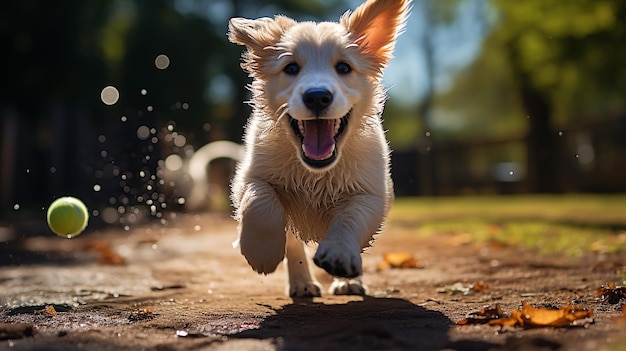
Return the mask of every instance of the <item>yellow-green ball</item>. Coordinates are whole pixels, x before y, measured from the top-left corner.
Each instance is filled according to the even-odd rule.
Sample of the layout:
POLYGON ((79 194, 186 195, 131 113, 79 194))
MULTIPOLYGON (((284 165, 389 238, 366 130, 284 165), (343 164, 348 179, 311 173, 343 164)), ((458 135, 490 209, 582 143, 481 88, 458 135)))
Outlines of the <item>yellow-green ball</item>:
POLYGON ((87 208, 83 202, 76 198, 72 197, 61 197, 53 202, 48 209, 47 214, 47 221, 50 228, 54 233, 62 237, 71 238, 81 234, 86 227, 87 226, 89 217, 87 208))

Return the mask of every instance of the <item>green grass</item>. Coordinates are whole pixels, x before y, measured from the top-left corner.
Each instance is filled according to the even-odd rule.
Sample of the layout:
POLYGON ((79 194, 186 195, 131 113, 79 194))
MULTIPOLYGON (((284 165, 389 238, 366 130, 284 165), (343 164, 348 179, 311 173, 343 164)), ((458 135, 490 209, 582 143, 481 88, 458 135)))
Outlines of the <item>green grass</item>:
POLYGON ((489 242, 512 246, 520 246, 539 250, 544 253, 563 252, 573 256, 578 256, 593 252, 622 252, 626 250, 626 195, 529 195, 527 196, 501 196, 398 198, 393 205, 389 220, 390 228, 428 237, 434 235, 444 235, 457 236, 465 242, 489 242))

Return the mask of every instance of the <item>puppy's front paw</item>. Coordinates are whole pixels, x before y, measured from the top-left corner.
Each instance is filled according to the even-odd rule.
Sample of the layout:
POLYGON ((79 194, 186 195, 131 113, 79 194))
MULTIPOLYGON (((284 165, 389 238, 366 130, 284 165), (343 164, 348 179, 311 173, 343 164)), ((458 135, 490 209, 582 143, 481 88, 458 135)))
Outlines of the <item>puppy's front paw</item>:
POLYGON ((336 295, 366 295, 367 291, 367 288, 362 282, 359 278, 352 279, 342 278, 334 278, 334 279, 329 289, 329 293, 336 295))
POLYGON ((323 241, 319 246, 314 258, 315 264, 327 271, 330 274, 337 277, 354 278, 362 274, 362 263, 359 250, 355 248, 353 249, 345 246, 333 241, 323 241))
POLYGON ((321 287, 318 282, 312 281, 296 281, 294 282, 290 282, 289 292, 289 296, 297 298, 300 297, 321 297, 321 287))
POLYGON ((285 235, 267 239, 275 239, 262 242, 259 240, 250 240, 243 236, 240 240, 239 243, 242 253, 253 270, 260 274, 268 274, 274 272, 279 264, 283 261, 285 254, 285 235))

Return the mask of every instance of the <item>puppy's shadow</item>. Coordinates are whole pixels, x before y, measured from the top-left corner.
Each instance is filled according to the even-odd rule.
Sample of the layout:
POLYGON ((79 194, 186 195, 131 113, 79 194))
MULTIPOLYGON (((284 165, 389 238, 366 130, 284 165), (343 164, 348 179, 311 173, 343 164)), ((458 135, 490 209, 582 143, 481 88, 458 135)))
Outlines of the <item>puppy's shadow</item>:
MULTIPOLYGON (((295 300, 293 304, 285 305, 263 321, 258 329, 244 331, 231 337, 263 339, 273 339, 278 350, 439 350, 451 345, 448 334, 452 321, 440 312, 429 310, 403 299, 366 297, 361 301, 351 301, 344 304, 332 304, 316 303, 311 300, 295 300)), ((487 349, 477 345, 472 345, 471 349, 487 349)))

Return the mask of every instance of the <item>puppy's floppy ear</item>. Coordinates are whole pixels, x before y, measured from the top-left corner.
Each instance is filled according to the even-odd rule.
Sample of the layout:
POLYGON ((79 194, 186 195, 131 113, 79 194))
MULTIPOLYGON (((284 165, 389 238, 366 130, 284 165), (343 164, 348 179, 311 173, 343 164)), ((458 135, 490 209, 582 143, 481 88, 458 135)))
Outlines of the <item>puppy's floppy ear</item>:
POLYGON ((406 19, 408 15, 411 0, 368 0, 362 4, 353 12, 348 11, 341 17, 341 23, 347 29, 353 40, 359 47, 363 55, 371 55, 381 70, 392 57, 394 47, 397 36, 401 33, 405 26, 406 19))
POLYGON ((261 68, 261 60, 264 56, 264 49, 276 44, 280 39, 283 33, 290 27, 297 23, 294 19, 279 15, 272 19, 266 17, 257 19, 233 18, 229 21, 228 39, 232 42, 241 45, 245 45, 248 50, 243 55, 244 62, 241 66, 250 73, 261 68))

